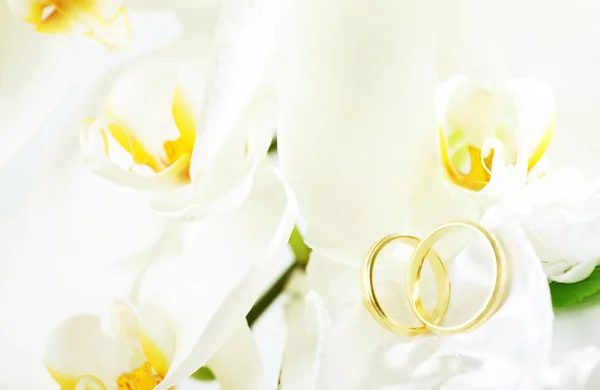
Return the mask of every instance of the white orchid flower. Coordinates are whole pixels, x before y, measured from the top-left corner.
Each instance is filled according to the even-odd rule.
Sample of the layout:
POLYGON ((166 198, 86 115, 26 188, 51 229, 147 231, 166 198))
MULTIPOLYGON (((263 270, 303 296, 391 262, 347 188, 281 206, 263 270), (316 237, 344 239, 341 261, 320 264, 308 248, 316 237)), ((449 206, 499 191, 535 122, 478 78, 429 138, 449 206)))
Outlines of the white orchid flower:
POLYGON ((437 118, 440 125, 440 137, 442 164, 449 180, 463 188, 502 196, 526 179, 532 180, 544 174, 549 167, 575 166, 589 174, 596 158, 586 150, 594 138, 595 115, 591 108, 598 100, 593 54, 600 41, 594 19, 600 12, 597 4, 583 1, 575 1, 567 8, 559 2, 544 3, 530 0, 524 4, 493 2, 459 1, 452 4, 448 16, 458 24, 446 24, 439 32, 440 49, 435 66, 442 81, 450 79, 440 87, 436 101, 437 118), (540 6, 545 6, 546 19, 536 24, 536 33, 530 33, 531 19, 540 6), (513 21, 509 30, 499 21, 509 16, 513 21), (496 161, 499 152, 502 161, 496 161), (556 29, 558 24, 566 27, 556 29))
POLYGON ((91 116, 82 123, 81 144, 86 158, 95 172, 119 184, 155 192, 152 206, 159 213, 182 216, 191 219, 236 207, 244 200, 252 186, 253 173, 266 154, 275 128, 275 95, 273 89, 262 84, 273 39, 273 2, 235 3, 225 8, 213 7, 202 10, 203 22, 198 25, 198 18, 184 26, 184 34, 179 42, 132 65, 116 77, 100 82, 86 112, 91 116))

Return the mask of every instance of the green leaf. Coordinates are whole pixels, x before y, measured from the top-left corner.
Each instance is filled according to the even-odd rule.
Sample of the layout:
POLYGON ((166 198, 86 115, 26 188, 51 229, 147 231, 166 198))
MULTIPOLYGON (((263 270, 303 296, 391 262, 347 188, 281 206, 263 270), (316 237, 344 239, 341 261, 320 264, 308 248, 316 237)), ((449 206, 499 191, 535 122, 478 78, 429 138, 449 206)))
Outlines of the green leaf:
POLYGON ((600 291, 600 267, 596 267, 589 277, 581 281, 574 283, 550 283, 550 289, 553 306, 556 308, 560 308, 567 307, 580 302, 599 293, 600 291))
POLYGON ((194 379, 202 381, 212 381, 216 379, 214 373, 208 367, 204 366, 200 368, 194 373, 190 376, 194 379))

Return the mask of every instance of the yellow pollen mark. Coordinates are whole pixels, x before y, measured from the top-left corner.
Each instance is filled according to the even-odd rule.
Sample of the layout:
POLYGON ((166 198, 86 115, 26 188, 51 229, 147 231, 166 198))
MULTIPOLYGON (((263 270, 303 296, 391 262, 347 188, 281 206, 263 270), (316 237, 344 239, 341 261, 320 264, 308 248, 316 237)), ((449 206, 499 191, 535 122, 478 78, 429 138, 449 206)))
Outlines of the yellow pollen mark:
POLYGON ((119 390, 151 390, 163 380, 154 370, 150 363, 146 362, 141 366, 133 371, 122 375, 117 380, 117 386, 119 390))
POLYGON ((461 187, 476 191, 483 189, 487 184, 491 177, 490 173, 492 168, 492 163, 494 152, 492 148, 489 155, 482 159, 481 149, 468 145, 468 152, 471 164, 469 172, 465 173, 460 172, 453 164, 449 155, 447 143, 443 132, 440 127, 439 133, 440 137, 440 152, 442 165, 447 178, 455 184, 461 187))
POLYGON ((537 147, 531 155, 528 162, 528 170, 530 171, 537 164, 544 154, 548 148, 553 138, 555 127, 555 118, 553 118, 549 126, 543 135, 537 147))
MULTIPOLYGON (((180 135, 176 140, 171 140, 164 143, 164 148, 166 155, 168 165, 172 165, 186 154, 191 156, 194 147, 196 136, 196 124, 193 112, 181 88, 177 86, 173 96, 172 107, 172 114, 180 135)), ((189 176, 189 166, 187 175, 189 176)))
POLYGON ((103 16, 98 3, 100 0, 40 0, 30 4, 27 14, 23 16, 23 20, 35 26, 36 31, 47 34, 68 32, 74 28, 79 27, 84 29, 83 34, 99 42, 108 46, 113 46, 113 44, 102 37, 103 33, 98 34, 99 30, 105 29, 120 22, 125 29, 125 35, 124 40, 131 35, 131 28, 125 7, 120 6, 114 14, 107 18, 103 16))
MULTIPOLYGON (((136 164, 145 165, 149 167, 158 173, 167 167, 165 167, 159 164, 158 159, 149 152, 141 141, 137 138, 133 132, 115 120, 112 120, 107 126, 109 132, 120 145, 124 149, 129 153, 136 164)), ((108 144, 105 142, 105 150, 108 151, 108 144)))
POLYGON ((149 337, 143 332, 141 332, 140 337, 141 345, 147 360, 154 368, 160 377, 164 378, 166 375, 170 366, 169 361, 165 355, 156 343, 149 337))
POLYGON ((174 93, 172 104, 172 114, 177 127, 181 136, 180 138, 187 145, 189 153, 193 148, 196 136, 196 123, 194 115, 189 103, 187 100, 181 87, 177 86, 174 93))
POLYGON ((183 156, 187 154, 191 156, 191 151, 187 143, 181 137, 173 141, 166 141, 164 144, 164 148, 166 155, 166 161, 167 165, 171 166, 172 165, 183 156))
POLYGON ((56 382, 60 385, 61 389, 74 389, 78 380, 78 379, 61 373, 48 366, 45 366, 48 372, 54 380, 56 382))

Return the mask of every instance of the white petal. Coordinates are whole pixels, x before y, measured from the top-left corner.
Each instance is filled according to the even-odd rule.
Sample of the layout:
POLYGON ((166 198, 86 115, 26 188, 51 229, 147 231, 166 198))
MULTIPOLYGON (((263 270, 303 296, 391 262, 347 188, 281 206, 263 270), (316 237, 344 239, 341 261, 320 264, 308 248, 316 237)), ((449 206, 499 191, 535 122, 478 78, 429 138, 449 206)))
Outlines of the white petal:
POLYGON ((267 62, 274 43, 274 19, 276 2, 272 0, 229 0, 224 3, 214 37, 215 50, 209 67, 206 85, 206 92, 197 129, 198 136, 192 159, 191 174, 192 178, 203 171, 213 161, 215 156, 234 132, 237 120, 243 113, 260 87, 260 83, 266 70, 267 62))
POLYGON ((298 199, 301 211, 308 223, 307 239, 313 247, 335 247, 341 250, 347 243, 363 254, 372 242, 384 235, 405 227, 407 188, 411 187, 418 173, 423 142, 432 140, 436 133, 435 117, 431 106, 435 80, 432 47, 431 11, 424 4, 378 1, 366 3, 359 1, 288 1, 283 2, 279 19, 278 44, 280 99, 279 150, 283 168, 298 199))
POLYGON ((169 59, 154 58, 152 60, 132 67, 123 73, 112 88, 106 100, 106 110, 109 116, 115 117, 125 124, 153 154, 159 156, 164 153, 163 145, 166 140, 178 138, 179 134, 172 115, 172 103, 178 79, 177 66, 169 59))
POLYGON ((149 268, 142 283, 139 295, 139 301, 157 306, 166 312, 173 321, 177 338, 177 345, 169 374, 156 390, 166 389, 190 375, 210 358, 234 331, 273 276, 273 261, 285 246, 294 223, 294 211, 287 190, 272 167, 265 165, 256 170, 253 190, 245 203, 237 210, 229 213, 213 215, 197 222, 181 223, 183 238, 181 252, 165 253, 162 259, 149 268))
POLYGON ((497 85, 487 80, 470 79, 465 76, 454 76, 440 85, 436 90, 435 99, 436 116, 447 137, 450 137, 456 130, 464 133, 465 143, 481 148, 487 138, 495 136, 498 131, 507 128, 511 130, 515 122, 515 109, 511 97, 507 91, 502 90, 502 85, 497 85))
POLYGON ((74 68, 73 45, 66 40, 37 34, 10 12, 5 1, 0 2, 0 72, 2 80, 0 91, 0 167, 15 154, 38 129, 49 116, 68 88, 74 68))
POLYGON ((600 257, 600 246, 595 238, 598 234, 600 227, 600 195, 597 186, 590 186, 576 170, 561 170, 549 174, 510 196, 505 202, 507 214, 504 218, 512 218, 519 221, 543 264, 549 280, 565 283, 572 283, 586 278, 596 266, 600 257))
POLYGON ((280 380, 280 389, 285 390, 294 390, 315 389, 325 333, 329 325, 329 319, 320 296, 314 292, 309 292, 304 299, 296 299, 289 304, 287 308, 288 334, 285 349, 280 380))
POLYGON ((570 389, 577 390, 591 390, 597 388, 600 384, 600 351, 598 347, 600 340, 596 331, 597 324, 600 317, 600 309, 595 302, 567 309, 558 310, 555 317, 552 356, 552 363, 545 375, 546 385, 543 389, 548 390, 570 389))
POLYGON ((225 343, 208 362, 207 366, 212 370, 220 385, 220 390, 250 390, 254 389, 259 390, 264 389, 264 372, 257 344, 248 326, 244 321, 225 343))
MULTIPOLYGON (((120 187, 94 175, 78 154, 77 134, 73 134, 59 137, 52 144, 33 175, 29 193, 21 204, 15 203, 11 220, 6 218, 2 222, 2 229, 20 235, 27 240, 33 240, 38 243, 36 248, 22 248, 34 253, 44 254, 48 258, 56 257, 62 260, 75 262, 84 257, 91 261, 110 263, 152 245, 162 232, 164 222, 149 210, 142 195, 130 189, 120 187), (33 225, 26 222, 33 221, 33 225)), ((17 190, 19 167, 15 167, 15 177, 3 186, 7 199, 11 199, 11 192, 17 190)))
MULTIPOLYGON (((446 221, 460 219, 475 220, 479 219, 485 207, 490 205, 484 198, 474 193, 465 191, 448 182, 443 175, 439 160, 435 152, 431 151, 429 160, 423 162, 419 178, 414 187, 409 190, 410 195, 407 212, 410 228, 406 230, 412 235, 420 236, 425 234, 438 225, 446 221)), ((433 144, 431 146, 438 146, 433 144)))
POLYGON ((548 142, 552 139, 552 135, 554 131, 554 122, 556 118, 556 110, 553 92, 547 86, 540 82, 535 80, 522 78, 517 78, 509 81, 508 87, 515 105, 517 116, 517 124, 515 131, 518 136, 521 140, 519 147, 524 149, 527 157, 530 158, 534 155, 539 143, 543 141, 544 137, 548 137, 548 142))

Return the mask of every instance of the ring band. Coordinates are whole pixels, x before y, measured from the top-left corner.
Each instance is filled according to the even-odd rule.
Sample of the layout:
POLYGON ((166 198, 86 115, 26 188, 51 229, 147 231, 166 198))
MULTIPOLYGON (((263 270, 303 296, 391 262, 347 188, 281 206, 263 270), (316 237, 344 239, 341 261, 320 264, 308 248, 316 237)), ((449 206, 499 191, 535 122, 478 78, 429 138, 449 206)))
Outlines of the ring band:
MULTIPOLYGON (((400 235, 389 235, 379 240, 373 245, 369 251, 362 270, 362 278, 361 285, 363 297, 366 308, 378 323, 387 329, 393 332, 409 336, 422 334, 426 333, 430 323, 435 324, 439 324, 442 320, 449 306, 450 298, 450 284, 445 265, 441 258, 433 250, 429 249, 422 256, 417 274, 420 279, 420 271, 425 260, 427 259, 433 271, 437 285, 437 302, 431 317, 429 317, 422 306, 419 293, 418 299, 421 309, 429 321, 425 322, 418 318, 424 325, 413 327, 402 324, 390 317, 382 307, 376 295, 373 284, 374 265, 378 256, 385 246, 394 241, 399 241, 410 245, 418 249, 422 244, 418 238, 412 236, 400 235)), ((418 264, 417 260, 411 263, 418 264)))
POLYGON ((411 257, 408 267, 406 288, 409 305, 415 315, 427 329, 439 334, 456 334, 471 331, 485 322, 492 316, 502 303, 506 287, 506 263, 501 255, 499 246, 493 236, 481 226, 473 222, 467 221, 452 221, 439 226, 427 235, 416 247, 411 257), (422 267, 426 256, 432 249, 434 244, 451 230, 457 227, 467 228, 474 231, 487 240, 493 251, 495 263, 494 272, 494 286, 488 295, 482 308, 470 319, 458 325, 445 327, 440 325, 437 317, 430 318, 423 307, 420 295, 420 279, 422 267))

